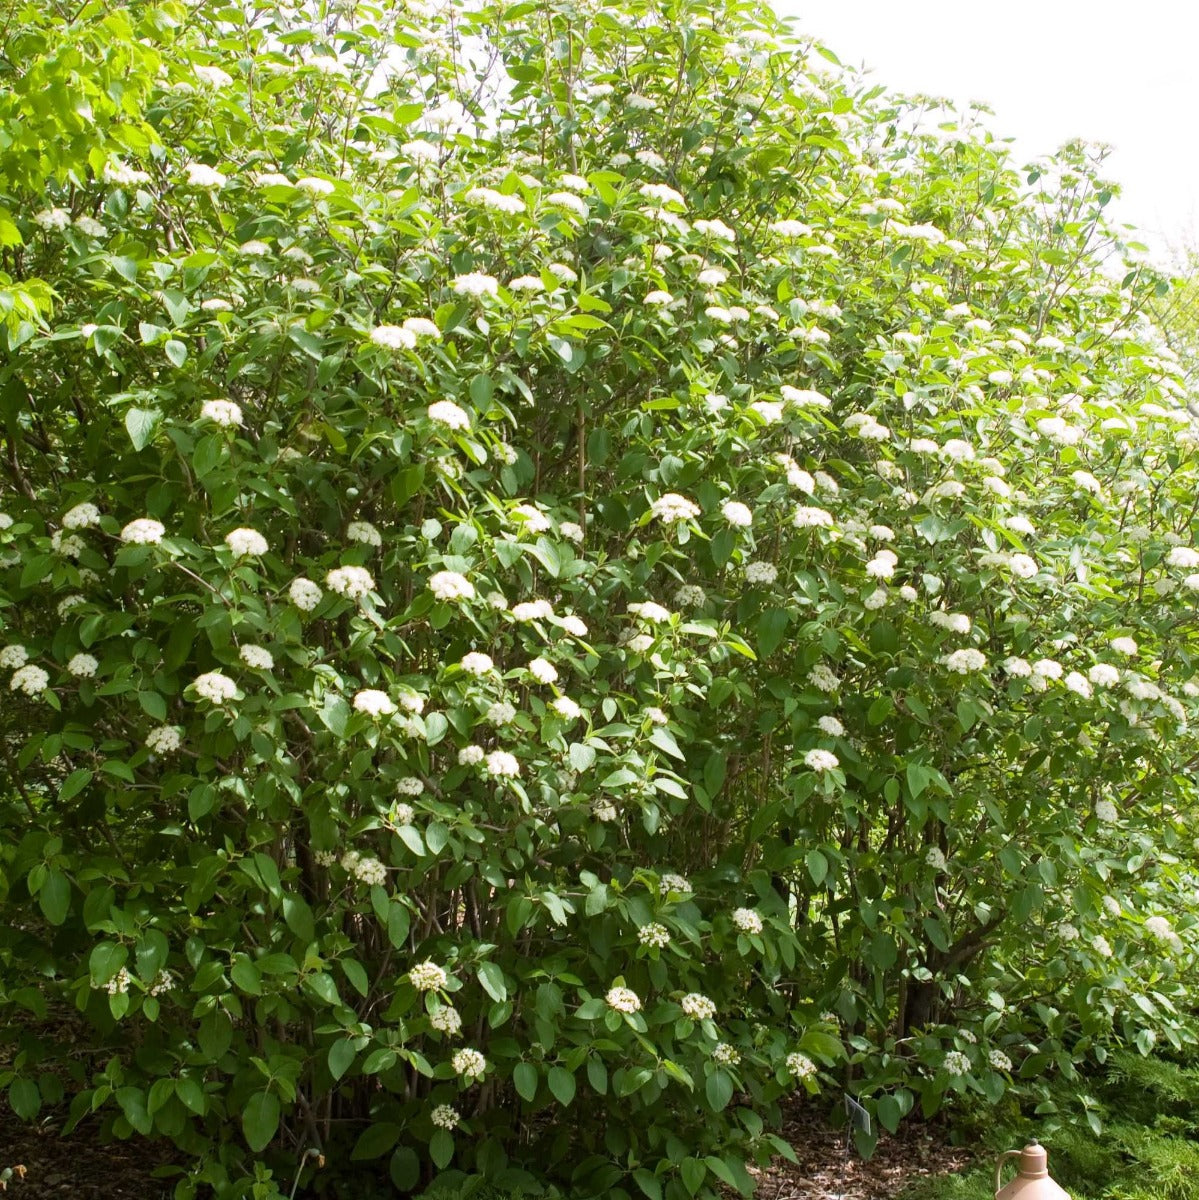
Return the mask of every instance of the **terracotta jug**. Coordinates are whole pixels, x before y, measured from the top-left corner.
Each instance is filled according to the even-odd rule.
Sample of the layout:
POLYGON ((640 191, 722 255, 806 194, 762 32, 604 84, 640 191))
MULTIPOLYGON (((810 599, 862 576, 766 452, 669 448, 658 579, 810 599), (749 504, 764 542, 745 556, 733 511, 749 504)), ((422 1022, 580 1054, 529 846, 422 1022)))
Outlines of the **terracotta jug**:
POLYGON ((999 1156, 996 1165, 995 1188, 995 1200, 1069 1200, 1068 1193, 1049 1177, 1047 1166, 1047 1151, 1034 1140, 1026 1145, 1023 1150, 1005 1152, 999 1156), (1019 1157, 1018 1175, 1009 1183, 1001 1188, 1002 1169, 1005 1160, 1012 1157, 1019 1157))

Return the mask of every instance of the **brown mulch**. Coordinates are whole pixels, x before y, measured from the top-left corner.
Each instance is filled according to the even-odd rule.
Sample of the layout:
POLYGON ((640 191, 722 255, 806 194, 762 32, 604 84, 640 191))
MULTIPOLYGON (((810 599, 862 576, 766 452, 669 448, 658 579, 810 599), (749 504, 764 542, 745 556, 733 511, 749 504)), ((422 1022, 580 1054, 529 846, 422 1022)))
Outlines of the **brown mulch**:
POLYGON ((826 1114, 808 1106, 794 1110, 784 1122, 783 1135, 796 1151, 798 1165, 777 1157, 770 1167, 755 1174, 760 1181, 757 1200, 891 1200, 920 1179, 959 1172, 972 1161, 967 1151, 947 1145, 939 1135, 946 1131, 911 1122, 901 1126, 896 1136, 883 1132, 871 1160, 863 1161, 851 1147, 847 1159, 845 1133, 830 1126, 826 1114))
MULTIPOLYGON (((893 1136, 883 1133, 873 1158, 864 1163, 852 1149, 846 1158, 844 1131, 832 1128, 824 1112, 805 1106, 789 1114, 782 1133, 796 1150, 798 1165, 778 1158, 768 1169, 752 1172, 759 1180, 758 1200, 894 1200, 905 1187, 920 1179, 959 1171, 971 1162, 969 1153, 945 1144, 938 1129, 910 1123, 893 1136)), ((138 1138, 125 1142, 100 1142, 97 1128, 85 1122, 66 1139, 60 1138, 61 1116, 30 1125, 17 1119, 5 1103, 0 1102, 0 1170, 22 1164, 27 1169, 24 1179, 12 1178, 4 1199, 70 1197, 74 1200, 165 1200, 173 1191, 173 1181, 153 1177, 153 1171, 172 1156, 168 1146, 138 1138)))
POLYGON ((0 1171, 7 1167, 25 1166, 24 1179, 14 1176, 8 1184, 5 1200, 42 1200, 68 1196, 75 1200, 164 1200, 173 1193, 173 1180, 155 1179, 151 1173, 170 1157, 170 1147, 138 1138, 126 1141, 101 1142, 97 1127, 84 1122, 65 1140, 60 1135, 63 1113, 32 1124, 17 1119, 5 1103, 0 1103, 0 1171))

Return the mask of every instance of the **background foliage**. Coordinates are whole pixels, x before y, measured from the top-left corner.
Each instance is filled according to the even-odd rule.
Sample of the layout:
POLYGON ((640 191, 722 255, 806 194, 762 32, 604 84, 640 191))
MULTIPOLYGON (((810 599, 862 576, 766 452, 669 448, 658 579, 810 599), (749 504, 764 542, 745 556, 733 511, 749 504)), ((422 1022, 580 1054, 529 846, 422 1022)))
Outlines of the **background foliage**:
POLYGON ((176 1195, 275 1196, 298 1167, 322 1191, 364 1162, 407 1191, 464 1170, 497 1185, 672 1200, 753 1186, 745 1165, 789 1149, 770 1131, 794 1089, 848 1086, 887 1128, 963 1094, 1057 1104, 1045 1081, 1112 1052, 1190 1042, 1195 889, 1185 817, 1192 806, 1196 457, 1184 372, 1147 314, 1168 290, 1104 224, 1112 187, 1085 146, 1020 172, 972 113, 884 95, 751 4, 553 1, 470 7, 168 3, 7 6, 0 70, 0 170, 3 681, 0 1000, 13 1053, 0 1078, 24 1118, 71 1092, 73 1121, 98 1112, 115 1135, 171 1138, 192 1163, 176 1195), (87 1057, 65 1055, 62 1013, 71 1011, 87 1057))

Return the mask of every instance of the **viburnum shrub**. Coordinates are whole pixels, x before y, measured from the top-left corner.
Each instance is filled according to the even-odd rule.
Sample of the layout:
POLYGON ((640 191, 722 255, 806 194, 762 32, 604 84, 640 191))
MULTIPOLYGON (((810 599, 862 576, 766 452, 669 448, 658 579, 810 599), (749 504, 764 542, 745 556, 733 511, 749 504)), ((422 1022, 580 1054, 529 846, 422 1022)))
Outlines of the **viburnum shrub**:
POLYGON ((365 1161, 405 1192, 462 1171, 528 1190, 673 1200, 754 1186, 746 1167, 790 1148, 772 1131, 793 1092, 847 1085, 886 1127, 957 1092, 1038 1097, 1040 1080, 1120 1046, 1193 1036, 1185 978, 1194 961, 1193 784, 1196 432, 1177 363, 1142 313, 1167 285, 1131 259, 1103 214, 1113 191, 1081 145, 1020 173, 975 114, 886 96, 754 5, 658 2, 445 5, 164 3, 17 6, 7 28, 0 119, 3 500, 0 571, 3 755, 0 997, 9 1048, 0 1077, 23 1118, 71 1093, 71 1123, 95 1112, 111 1134, 168 1137, 188 1161, 175 1195, 278 1196, 297 1171, 319 1193, 365 1161))

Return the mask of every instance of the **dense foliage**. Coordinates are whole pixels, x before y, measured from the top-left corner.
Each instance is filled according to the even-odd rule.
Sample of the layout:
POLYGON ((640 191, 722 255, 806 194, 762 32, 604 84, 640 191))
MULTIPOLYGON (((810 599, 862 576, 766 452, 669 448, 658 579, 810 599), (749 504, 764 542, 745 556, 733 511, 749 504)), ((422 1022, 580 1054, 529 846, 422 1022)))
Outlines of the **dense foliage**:
POLYGON ((1112 192, 1083 146, 1019 174, 973 115, 885 96, 749 4, 677 0, 450 5, 9 4, 0 69, 2 547, 0 601, 5 793, 0 799, 0 1001, 13 1056, 0 1077, 22 1117, 72 1092, 74 1121, 97 1112, 114 1134, 170 1137, 194 1164, 176 1195, 276 1196, 295 1172, 329 1190, 350 1161, 377 1163, 403 1191, 459 1169, 508 1187, 550 1181, 581 1196, 711 1197, 720 1182, 751 1191, 746 1165, 787 1148, 771 1131, 793 1090, 848 1085, 886 1128, 957 1093, 1046 1099, 1043 1078, 1122 1047, 1188 1040, 1196 901, 1184 817, 1193 802, 1196 437, 1179 368, 1144 314, 1165 285, 1122 259, 1103 217, 1112 192))
MULTIPOLYGON (((1085 1125, 1054 1127, 1054 1119, 1046 1122, 1051 1174, 1074 1200, 1199 1200, 1199 1125, 1195 1118, 1199 1081, 1192 1050, 1181 1056, 1168 1052, 1145 1057, 1134 1051, 1116 1051, 1102 1068, 1093 1072, 1084 1090, 1059 1082, 1051 1089, 1063 1113, 1077 1108, 1080 1103, 1103 1122, 1103 1136, 1098 1140, 1085 1125)), ((1022 1144, 1029 1134, 1028 1118, 1006 1102, 999 1107, 978 1105, 973 1113, 957 1113, 970 1147, 987 1146, 995 1153, 1022 1144)), ((904 1191, 902 1200, 990 1200, 994 1195, 995 1161, 984 1152, 975 1168, 962 1175, 922 1181, 904 1191)))

